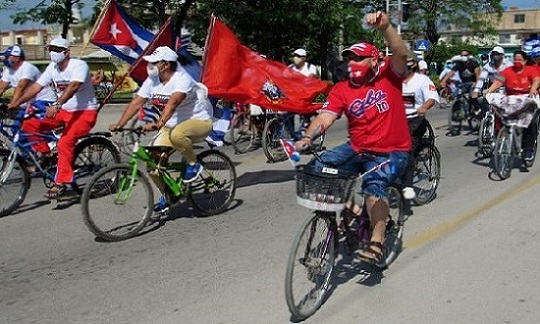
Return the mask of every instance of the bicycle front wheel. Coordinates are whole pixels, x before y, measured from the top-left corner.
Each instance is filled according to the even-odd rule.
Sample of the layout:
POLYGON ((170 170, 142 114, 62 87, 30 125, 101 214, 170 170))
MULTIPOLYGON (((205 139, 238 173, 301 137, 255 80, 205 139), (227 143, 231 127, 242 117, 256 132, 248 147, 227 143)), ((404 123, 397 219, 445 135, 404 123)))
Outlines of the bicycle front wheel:
POLYGON ((479 127, 478 144, 478 151, 482 156, 487 157, 492 155, 495 145, 496 138, 495 137, 495 133, 493 117, 490 115, 482 119, 479 127))
POLYGON ((388 267, 398 256, 402 249, 402 242, 404 222, 403 201, 400 189, 394 185, 390 185, 387 190, 389 207, 389 216, 387 220, 385 235, 386 235, 385 242, 385 250, 382 264, 377 265, 383 269, 384 268, 388 267))
POLYGON ((29 189, 31 180, 30 175, 24 163, 18 158, 14 161, 10 161, 10 151, 2 150, 1 149, 0 154, 1 163, 0 168, 0 217, 8 215, 17 209, 23 202, 29 189))
POLYGON ((314 314, 324 301, 329 290, 329 284, 336 256, 336 249, 337 233, 335 223, 335 218, 330 217, 328 213, 317 211, 305 221, 296 237, 289 256, 286 272, 285 285, 285 293, 287 304, 291 313, 298 320, 302 320, 314 314))
POLYGON ((197 156, 199 163, 204 167, 198 179, 190 184, 190 192, 189 196, 194 208, 204 216, 218 214, 224 212, 233 200, 235 196, 236 186, 236 171, 234 165, 227 155, 217 150, 209 150, 201 153, 197 156))
POLYGON ((280 141, 280 139, 285 138, 285 126, 281 117, 277 117, 272 119, 266 123, 264 128, 262 142, 263 150, 269 162, 277 162, 286 160, 287 158, 280 141))
POLYGON ((133 237, 143 229, 153 213, 153 189, 148 179, 141 171, 136 170, 133 177, 133 167, 128 165, 114 165, 106 168, 95 174, 86 187, 81 198, 82 211, 84 222, 90 231, 96 236, 108 241, 117 241, 133 237))
POLYGON ((414 201, 418 205, 423 205, 430 202, 435 198, 437 189, 440 179, 441 170, 440 163, 440 154, 437 148, 433 145, 428 144, 426 145, 422 145, 418 150, 418 154, 416 158, 416 168, 413 180, 413 184, 416 194, 414 201))
POLYGON ((495 170, 499 176, 502 180, 506 179, 511 176, 511 171, 513 167, 514 163, 514 151, 512 143, 512 139, 508 127, 503 127, 500 131, 497 138, 493 158, 494 166, 495 170))

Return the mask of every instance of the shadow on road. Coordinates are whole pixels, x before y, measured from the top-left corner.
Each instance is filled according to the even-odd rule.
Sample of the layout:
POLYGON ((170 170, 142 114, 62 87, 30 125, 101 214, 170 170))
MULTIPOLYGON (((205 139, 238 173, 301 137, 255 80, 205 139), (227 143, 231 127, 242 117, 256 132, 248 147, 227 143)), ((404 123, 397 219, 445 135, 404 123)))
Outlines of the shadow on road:
POLYGON ((251 172, 247 172, 238 177, 237 182, 237 188, 247 187, 260 184, 271 183, 279 183, 286 182, 294 180, 296 172, 295 170, 262 170, 264 171, 251 172))

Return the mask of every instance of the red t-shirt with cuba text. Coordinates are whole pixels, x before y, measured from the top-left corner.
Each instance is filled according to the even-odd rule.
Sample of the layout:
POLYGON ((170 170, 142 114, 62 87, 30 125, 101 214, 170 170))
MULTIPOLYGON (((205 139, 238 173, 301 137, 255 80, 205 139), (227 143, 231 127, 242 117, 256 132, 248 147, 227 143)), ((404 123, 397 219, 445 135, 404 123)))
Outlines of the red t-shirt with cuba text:
POLYGON ((402 97, 402 85, 403 79, 392 70, 388 57, 380 66, 379 74, 372 82, 358 87, 353 85, 347 80, 338 83, 332 88, 321 111, 333 113, 341 117, 343 113, 347 116, 351 145, 356 152, 365 152, 363 151, 386 153, 393 151, 411 151, 411 140, 402 97))

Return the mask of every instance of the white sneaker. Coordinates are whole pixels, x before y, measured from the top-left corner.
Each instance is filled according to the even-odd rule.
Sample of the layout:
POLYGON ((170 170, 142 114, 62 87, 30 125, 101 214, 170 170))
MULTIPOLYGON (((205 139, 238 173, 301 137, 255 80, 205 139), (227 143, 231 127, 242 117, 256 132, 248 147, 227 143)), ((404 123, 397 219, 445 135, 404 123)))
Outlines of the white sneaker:
POLYGON ((414 199, 416 196, 414 189, 410 187, 404 187, 402 190, 403 197, 408 200, 414 199))

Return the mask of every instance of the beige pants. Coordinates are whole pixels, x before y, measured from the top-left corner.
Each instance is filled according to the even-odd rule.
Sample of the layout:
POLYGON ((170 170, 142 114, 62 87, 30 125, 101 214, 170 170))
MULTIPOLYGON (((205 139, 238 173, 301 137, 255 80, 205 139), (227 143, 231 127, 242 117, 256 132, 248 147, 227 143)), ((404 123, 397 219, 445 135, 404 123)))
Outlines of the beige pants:
POLYGON ((204 140, 212 131, 212 120, 203 120, 189 119, 178 124, 173 128, 163 127, 156 136, 153 141, 152 145, 157 145, 170 146, 182 153, 188 163, 196 163, 196 156, 194 152, 192 144, 204 140))
MULTIPOLYGON (((193 119, 184 121, 177 125, 173 128, 163 127, 152 141, 152 145, 158 145, 174 147, 174 148, 182 153, 188 163, 196 163, 196 156, 193 149, 192 144, 203 140, 212 132, 212 120, 195 120, 193 119)), ((150 177, 154 182, 162 194, 165 192, 166 185, 157 175, 150 173, 150 177)))

